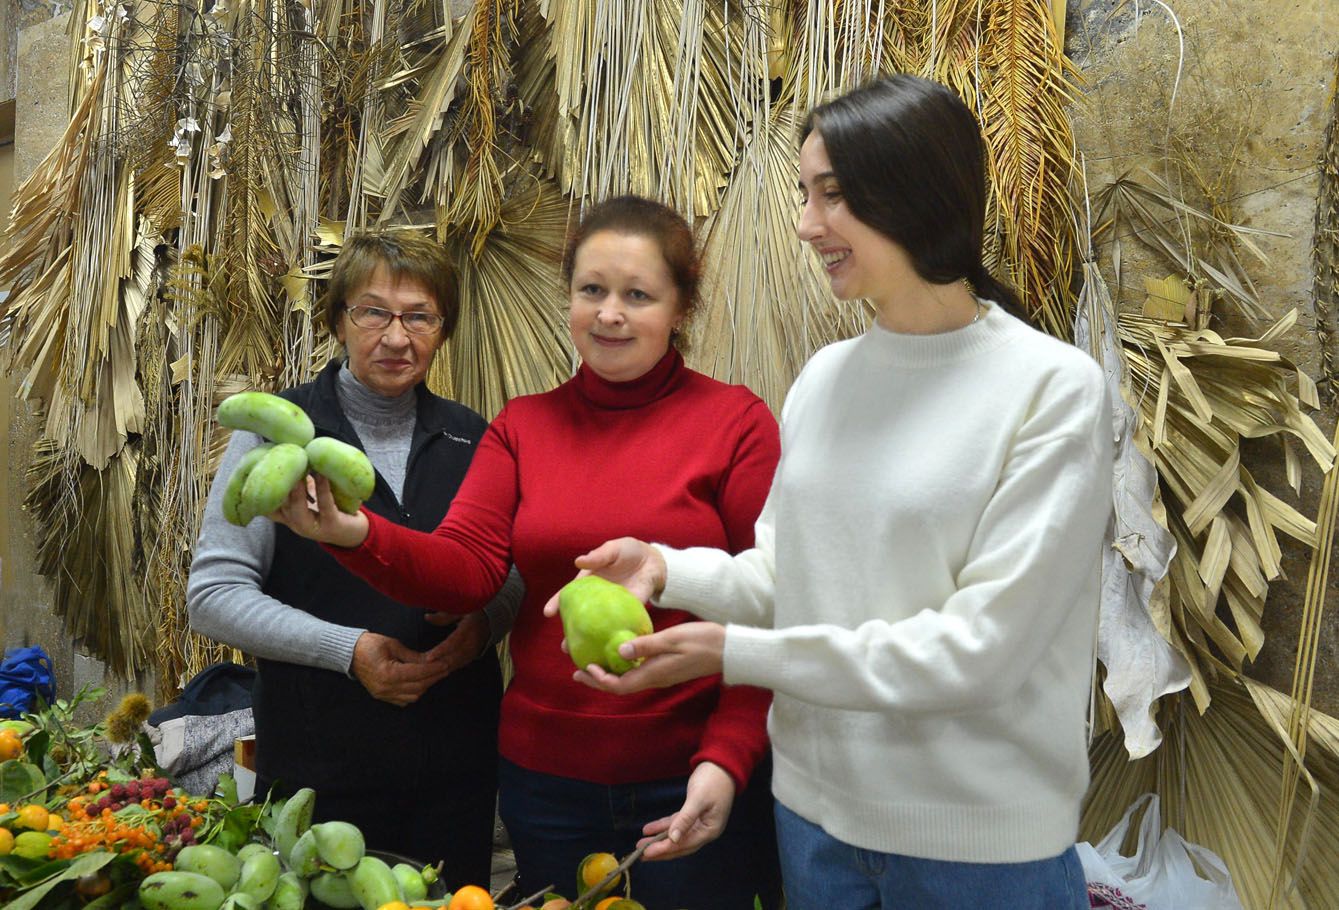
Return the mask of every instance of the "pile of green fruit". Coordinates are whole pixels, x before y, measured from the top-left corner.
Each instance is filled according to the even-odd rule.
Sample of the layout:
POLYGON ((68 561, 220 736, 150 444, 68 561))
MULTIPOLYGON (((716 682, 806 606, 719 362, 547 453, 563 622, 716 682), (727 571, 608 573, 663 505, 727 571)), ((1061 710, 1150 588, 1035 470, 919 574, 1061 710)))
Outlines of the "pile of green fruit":
POLYGON ((256 517, 270 514, 280 507, 297 481, 310 469, 328 478, 336 505, 343 511, 352 515, 373 492, 376 474, 366 455, 355 447, 329 437, 316 437, 312 421, 299 406, 281 397, 267 393, 250 391, 235 394, 224 400, 218 408, 218 422, 225 427, 252 432, 269 440, 246 453, 225 486, 222 508, 225 519, 234 525, 245 526, 256 517))
POLYGON ((309 897, 334 910, 376 910, 397 901, 412 907, 441 907, 445 901, 426 899, 437 877, 431 866, 420 870, 404 862, 393 866, 366 852, 364 838, 357 826, 340 820, 311 824, 316 792, 304 787, 272 812, 271 844, 250 841, 234 853, 223 847, 205 844, 184 848, 176 857, 173 870, 157 872, 144 878, 138 889, 139 903, 151 910, 302 910, 309 897))

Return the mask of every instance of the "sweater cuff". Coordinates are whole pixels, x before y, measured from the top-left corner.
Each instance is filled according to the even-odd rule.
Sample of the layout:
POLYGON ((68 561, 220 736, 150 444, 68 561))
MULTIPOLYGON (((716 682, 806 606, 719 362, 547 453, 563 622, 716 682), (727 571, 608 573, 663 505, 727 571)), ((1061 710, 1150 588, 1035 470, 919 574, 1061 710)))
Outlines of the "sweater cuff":
POLYGON ((652 544, 666 562, 666 579, 664 587, 660 594, 654 601, 655 605, 663 608, 684 610, 701 619, 719 621, 710 606, 719 599, 719 591, 715 590, 710 578, 704 573, 695 572, 696 562, 688 550, 679 550, 660 544, 652 544))
POLYGON ((366 629, 341 626, 331 624, 324 629, 318 642, 314 661, 316 666, 350 676, 355 644, 366 629))
POLYGON ((711 762, 724 770, 734 783, 736 799, 745 790, 751 777, 751 769, 746 769, 736 756, 730 755, 718 748, 709 748, 700 750, 691 757, 690 766, 694 771, 702 762, 711 762))
POLYGON ((768 630, 747 626, 727 624, 722 659, 722 678, 727 685, 749 685, 772 689, 776 681, 773 670, 778 665, 778 656, 775 651, 775 639, 768 630))

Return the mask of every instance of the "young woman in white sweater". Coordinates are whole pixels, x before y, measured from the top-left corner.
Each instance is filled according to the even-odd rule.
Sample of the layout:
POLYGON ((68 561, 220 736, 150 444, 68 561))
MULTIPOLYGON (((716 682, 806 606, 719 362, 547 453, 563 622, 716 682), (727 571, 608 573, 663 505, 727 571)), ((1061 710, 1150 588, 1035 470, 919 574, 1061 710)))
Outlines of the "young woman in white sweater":
MULTIPOLYGON (((983 140, 972 113, 950 89, 900 74, 874 81, 811 111, 803 130, 799 186, 804 203, 797 234, 822 257, 836 297, 872 300, 878 316, 865 334, 818 351, 795 381, 782 410, 782 458, 756 530, 756 547, 735 556, 711 549, 676 550, 627 538, 608 542, 577 561, 578 568, 621 582, 648 601, 692 611, 709 622, 682 625, 624 644, 625 656, 646 661, 620 678, 589 667, 577 678, 611 692, 630 692, 723 671, 726 683, 769 687, 776 693, 769 721, 784 885, 790 910, 959 907, 1058 910, 1088 907, 1084 878, 1073 848, 1088 772, 1085 732, 1103 537, 1110 509, 1112 429, 1100 367, 1083 352, 1028 326, 1015 296, 981 264, 986 195, 983 140)), ((668 823, 672 839, 703 821, 682 813, 668 823)))

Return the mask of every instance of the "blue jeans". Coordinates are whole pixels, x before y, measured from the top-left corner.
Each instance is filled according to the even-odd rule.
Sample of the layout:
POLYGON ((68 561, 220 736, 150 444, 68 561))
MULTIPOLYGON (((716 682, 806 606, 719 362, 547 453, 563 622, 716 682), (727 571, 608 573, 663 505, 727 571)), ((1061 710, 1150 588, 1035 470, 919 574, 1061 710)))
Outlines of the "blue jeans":
POLYGON ((861 849, 836 839, 778 802, 775 808, 787 910, 959 910, 1087 910, 1090 906, 1083 870, 1073 846, 1057 857, 1033 862, 991 864, 931 860, 861 849))
MULTIPOLYGON (((643 825, 681 809, 686 790, 687 777, 620 786, 609 786, 530 771, 503 759, 499 765, 499 815, 507 830, 517 862, 520 896, 528 896, 547 886, 571 900, 578 896, 576 876, 579 863, 590 852, 610 852, 621 859, 635 849, 643 825)), ((726 830, 721 837, 688 856, 668 861, 638 862, 631 869, 631 895, 651 910, 753 910, 755 894, 761 897, 764 909, 777 906, 780 886, 770 788, 770 765, 761 766, 744 792, 737 795, 726 830)))

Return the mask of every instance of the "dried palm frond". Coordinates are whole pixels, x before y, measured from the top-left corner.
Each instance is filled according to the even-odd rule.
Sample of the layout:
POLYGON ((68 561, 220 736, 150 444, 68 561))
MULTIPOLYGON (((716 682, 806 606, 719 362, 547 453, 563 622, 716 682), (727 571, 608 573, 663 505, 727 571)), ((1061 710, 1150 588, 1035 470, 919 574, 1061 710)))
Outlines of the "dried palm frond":
POLYGON ((458 179, 449 185, 444 180, 435 187, 439 237, 447 231, 467 231, 472 235, 471 254, 478 255, 500 216, 503 194, 502 172, 505 168, 500 147, 499 108, 509 104, 506 86, 510 79, 511 48, 516 39, 518 0, 476 0, 471 15, 465 82, 466 90, 458 115, 459 132, 469 153, 458 179))
POLYGON ((1189 277, 1192 288, 1204 287, 1203 296, 1219 291, 1254 319, 1267 319, 1268 313, 1262 308, 1253 285, 1236 252, 1241 246, 1262 262, 1268 261, 1252 237, 1276 234, 1231 223, 1214 214, 1187 204, 1161 177, 1146 169, 1137 174, 1127 172, 1094 194, 1094 205, 1099 223, 1094 235, 1098 237, 1112 233, 1112 254, 1118 296, 1121 276, 1121 237, 1132 235, 1169 260, 1182 274, 1189 277))
POLYGON ((689 217, 711 214, 736 155, 740 112, 731 105, 731 86, 737 82, 765 80, 765 59, 752 54, 740 57, 741 38, 750 7, 713 0, 629 0, 623 4, 585 3, 574 0, 553 0, 543 7, 547 29, 530 19, 523 23, 525 38, 547 37, 518 67, 518 92, 534 118, 534 148, 561 188, 583 199, 600 199, 620 193, 634 193, 663 200, 689 217))
POLYGON ((1339 307, 1339 56, 1336 56, 1335 71, 1330 87, 1329 118, 1324 131, 1319 166, 1319 179, 1312 255, 1316 317, 1316 329, 1320 342, 1322 385, 1327 399, 1339 394, 1339 378, 1336 374, 1335 351, 1336 311, 1339 307))
POLYGON ((38 440, 26 477, 30 487, 24 504, 35 518, 37 570, 53 580, 53 608, 73 638, 90 653, 102 660, 112 672, 128 678, 149 667, 156 624, 133 570, 134 537, 130 524, 123 519, 131 511, 137 460, 134 447, 124 447, 100 470, 90 467, 77 452, 47 437, 38 440))
MULTIPOLYGON (((1294 869, 1289 869, 1288 845, 1292 831, 1299 778, 1305 775, 1312 791, 1309 809, 1302 827, 1303 840, 1308 837, 1319 797, 1314 780, 1305 768, 1310 738, 1311 705, 1322 629, 1321 625, 1336 525, 1339 521, 1339 470, 1332 469, 1326 474, 1321 493, 1317 522, 1317 539, 1309 569, 1291 693, 1291 708, 1287 720, 1286 737, 1289 748, 1285 756, 1275 844, 1275 873, 1270 894, 1270 907, 1277 906, 1280 896, 1295 886, 1297 871, 1305 861, 1305 851, 1299 851, 1294 869)), ((1332 736, 1328 742, 1330 752, 1334 753, 1339 742, 1339 736, 1332 736)), ((1339 446, 1339 429, 1334 442, 1339 446)), ((1325 749, 1326 741, 1319 743, 1325 749)))
POLYGON ((1069 186, 1074 173, 1072 128, 1063 107, 1072 95, 1062 48, 1056 39, 1049 8, 1034 0, 987 3, 980 57, 979 109, 989 156, 989 181, 994 191, 1000 270, 1009 276, 1036 322, 1050 333, 1064 338, 1072 325, 1071 282, 1077 260, 1069 186))
POLYGON ((1299 440, 1322 470, 1331 469, 1336 450, 1300 407, 1316 405, 1315 387, 1307 377, 1270 345, 1296 321, 1294 311, 1257 339, 1223 338, 1208 329, 1195 330, 1135 315, 1122 315, 1119 327, 1140 416, 1149 429, 1154 462, 1170 500, 1167 519, 1178 549, 1170 570, 1171 641, 1191 663, 1191 691, 1201 711, 1209 705, 1208 679, 1220 672, 1233 676, 1241 672, 1244 661, 1257 655, 1264 640, 1260 622, 1270 581, 1281 576, 1279 531, 1314 547, 1316 525, 1259 484, 1240 462, 1240 439, 1274 436, 1281 440, 1290 481, 1298 482, 1300 463, 1293 440, 1299 440), (1219 616, 1219 605, 1226 606, 1232 625, 1219 616))
POLYGON ((30 466, 28 506, 39 522, 39 570, 52 575, 57 612, 85 648, 127 677, 145 669, 154 632, 133 569, 133 531, 129 520, 137 460, 132 438, 142 431, 145 417, 135 358, 138 325, 155 285, 154 248, 160 238, 137 216, 133 174, 118 152, 124 114, 126 17, 98 17, 78 24, 79 47, 87 50, 88 80, 74 79, 76 108, 63 140, 19 191, 0 269, 13 284, 11 367, 26 372, 22 393, 42 404, 47 418, 39 455, 30 466))
POLYGON ((1184 695, 1163 701, 1164 746, 1148 757, 1131 762, 1118 733, 1098 737, 1090 751, 1092 778, 1082 817, 1080 839, 1097 842, 1141 793, 1156 792, 1161 798, 1164 824, 1220 855, 1232 873, 1234 884, 1245 907, 1311 908, 1339 906, 1339 856, 1331 847, 1339 841, 1339 721, 1316 711, 1309 716, 1309 732, 1317 747, 1306 758, 1309 822, 1288 833, 1284 855, 1286 870, 1299 864, 1296 890, 1270 905, 1270 894, 1276 871, 1274 840, 1284 753, 1289 747, 1286 726, 1292 699, 1247 677, 1208 682, 1215 709, 1201 715, 1184 695))
MULTIPOLYGON (((413 90, 402 110, 392 108, 389 101, 382 101, 387 119, 383 136, 377 137, 363 131, 364 151, 375 151, 376 172, 365 172, 363 193, 381 197, 378 224, 396 223, 405 218, 404 201, 414 186, 434 187, 453 184, 454 157, 457 153, 447 128, 448 110, 455 98, 465 67, 474 30, 463 26, 454 29, 443 46, 420 50, 402 70, 381 76, 376 88, 381 91, 391 91, 403 86, 413 90)), ((485 3, 471 14, 484 17, 489 10, 485 3)))
POLYGON ((570 210, 567 201, 551 184, 522 171, 508 176, 512 195, 503 202, 499 220, 476 256, 470 236, 455 237, 452 244, 464 305, 455 335, 436 357, 428 379, 435 390, 461 401, 491 419, 510 397, 551 389, 572 374, 570 345, 565 328, 564 301, 559 266, 570 210))
POLYGON ((870 311, 859 304, 841 304, 833 298, 819 260, 800 243, 795 233, 795 176, 798 170, 797 126, 793 112, 785 111, 758 123, 758 134, 747 136, 747 154, 724 193, 720 209, 705 223, 704 267, 711 280, 703 290, 701 312, 694 317, 690 361, 696 367, 725 382, 746 383, 778 413, 789 386, 807 358, 822 345, 864 331, 870 311))
POLYGON ((15 192, 11 217, 3 235, 3 251, 0 255, 0 282, 11 289, 8 298, 0 303, 0 311, 13 326, 13 336, 21 340, 19 349, 11 351, 9 369, 27 371, 20 388, 23 395, 47 400, 54 391, 61 353, 58 340, 64 336, 65 317, 51 301, 68 300, 70 247, 85 183, 83 177, 91 162, 91 150, 96 140, 96 113, 106 69, 97 71, 59 142, 15 192))
POLYGON ((910 72, 930 76, 934 67, 926 68, 929 61, 938 57, 937 38, 959 18, 959 0, 931 3, 888 3, 883 0, 835 0, 826 3, 809 0, 781 0, 785 12, 774 16, 774 27, 784 29, 773 74, 782 80, 778 100, 803 112, 838 93, 854 87, 877 74, 887 72, 910 72))

